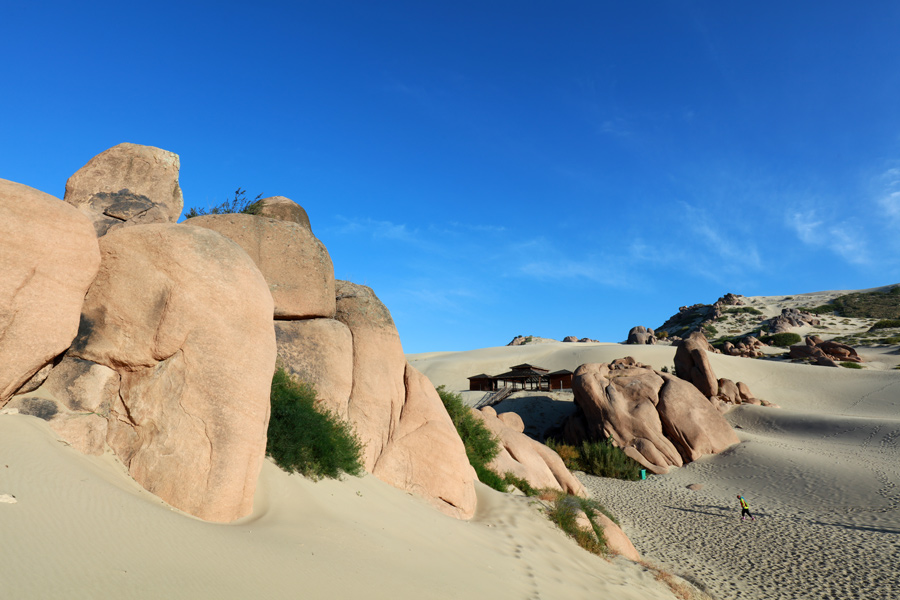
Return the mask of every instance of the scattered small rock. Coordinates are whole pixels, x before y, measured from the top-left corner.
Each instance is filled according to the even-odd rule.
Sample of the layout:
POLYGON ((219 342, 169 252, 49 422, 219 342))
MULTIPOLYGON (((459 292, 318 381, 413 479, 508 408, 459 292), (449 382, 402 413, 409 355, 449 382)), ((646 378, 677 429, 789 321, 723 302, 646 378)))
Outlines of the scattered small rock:
POLYGON ((687 489, 694 491, 698 491, 702 489, 704 485, 700 484, 694 483, 686 486, 687 489))

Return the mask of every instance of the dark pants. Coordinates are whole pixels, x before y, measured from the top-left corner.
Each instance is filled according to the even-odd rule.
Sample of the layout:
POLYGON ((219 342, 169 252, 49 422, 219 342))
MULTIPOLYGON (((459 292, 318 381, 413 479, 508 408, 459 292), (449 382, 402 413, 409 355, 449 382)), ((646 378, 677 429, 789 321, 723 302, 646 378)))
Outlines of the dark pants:
POLYGON ((750 512, 748 508, 742 508, 741 515, 741 517, 742 521, 745 515, 751 518, 752 519, 754 519, 750 512))

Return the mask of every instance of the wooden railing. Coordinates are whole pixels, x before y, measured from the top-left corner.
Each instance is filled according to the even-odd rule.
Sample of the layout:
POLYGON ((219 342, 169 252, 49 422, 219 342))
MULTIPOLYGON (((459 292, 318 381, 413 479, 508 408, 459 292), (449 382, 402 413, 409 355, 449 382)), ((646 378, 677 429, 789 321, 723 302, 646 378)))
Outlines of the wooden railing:
POLYGON ((500 402, 510 396, 515 390, 511 387, 502 387, 495 391, 489 392, 484 396, 475 404, 474 408, 479 409, 487 406, 491 406, 500 402))

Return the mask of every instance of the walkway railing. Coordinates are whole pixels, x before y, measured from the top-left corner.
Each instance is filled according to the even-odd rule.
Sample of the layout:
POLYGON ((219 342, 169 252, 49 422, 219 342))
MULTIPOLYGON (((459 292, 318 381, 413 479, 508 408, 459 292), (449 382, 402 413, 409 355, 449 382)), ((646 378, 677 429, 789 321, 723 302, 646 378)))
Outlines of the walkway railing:
POLYGON ((475 404, 474 408, 479 409, 487 406, 491 406, 500 402, 510 396, 515 390, 511 387, 502 387, 495 391, 489 392, 484 396, 475 404))

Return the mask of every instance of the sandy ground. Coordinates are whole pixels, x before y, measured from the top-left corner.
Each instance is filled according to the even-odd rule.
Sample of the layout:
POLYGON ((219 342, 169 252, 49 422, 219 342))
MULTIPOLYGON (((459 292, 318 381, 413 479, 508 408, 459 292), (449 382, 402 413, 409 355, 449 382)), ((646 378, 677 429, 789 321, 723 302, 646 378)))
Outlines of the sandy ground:
POLYGON ((315 482, 283 473, 272 462, 264 464, 253 515, 230 525, 208 524, 170 508, 131 480, 112 456, 86 457, 59 442, 42 420, 22 415, 0 415, 0 530, 5 551, 0 564, 0 599, 218 599, 281 598, 467 599, 478 598, 519 599, 618 598, 631 600, 668 599, 675 597, 644 568, 620 558, 610 562, 584 552, 549 523, 526 498, 501 494, 479 485, 479 509, 473 521, 461 522, 439 514, 423 501, 391 487, 370 476, 315 482))
MULTIPOLYGON (((752 391, 782 408, 740 407, 727 414, 743 442, 725 452, 637 483, 582 476, 591 493, 620 519, 622 526, 644 557, 697 584, 719 600, 838 599, 886 600, 900 598, 900 570, 896 566, 900 542, 900 371, 839 369, 754 359, 709 355, 718 376, 748 383, 752 391), (737 493, 744 494, 758 520, 741 524, 737 493), (701 484, 699 491, 686 489, 688 484, 701 484)), ((630 355, 658 369, 672 363, 674 348, 667 346, 631 346, 562 343, 537 347, 493 348, 453 354, 413 355, 412 362, 436 383, 460 390, 471 373, 497 373, 523 361, 556 370, 630 355)), ((514 406, 534 432, 565 414, 570 400, 560 394, 521 393, 495 407, 501 412, 514 406)), ((894 349, 878 349, 871 354, 874 359, 892 362, 894 349)))

